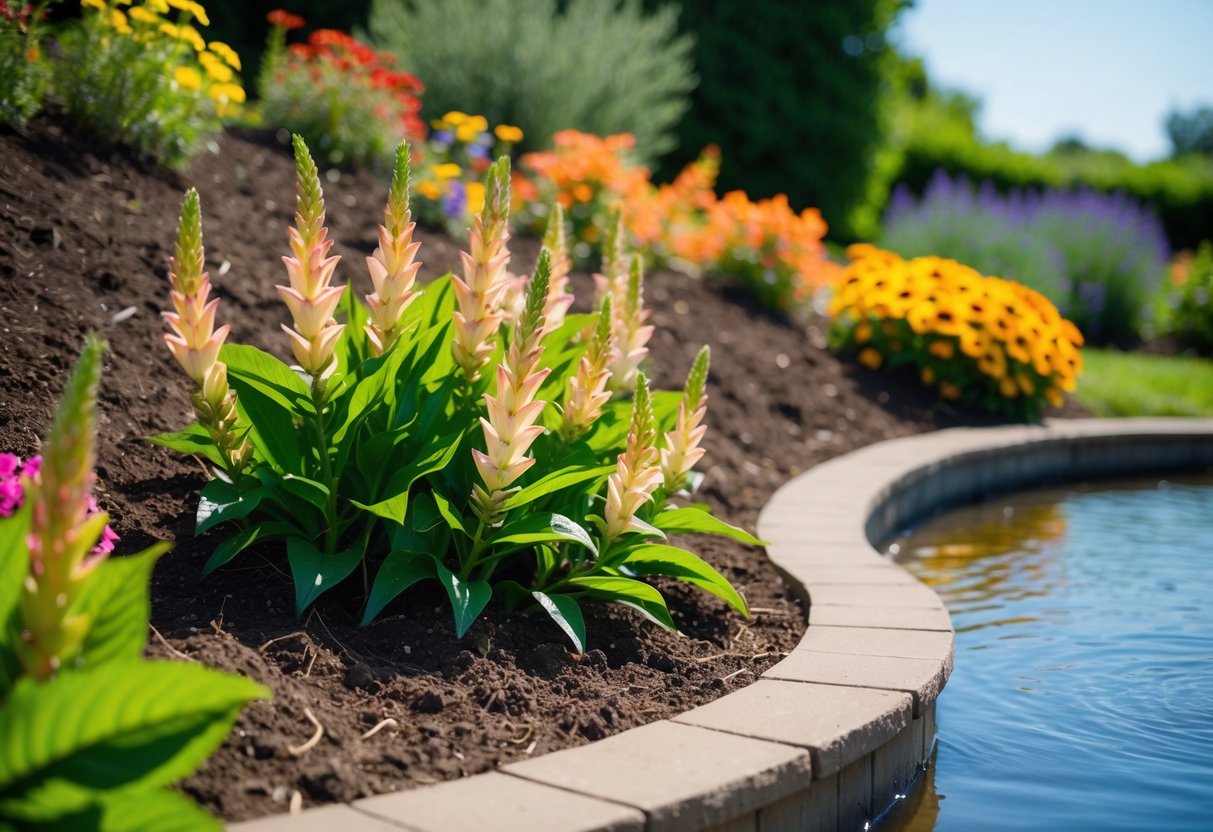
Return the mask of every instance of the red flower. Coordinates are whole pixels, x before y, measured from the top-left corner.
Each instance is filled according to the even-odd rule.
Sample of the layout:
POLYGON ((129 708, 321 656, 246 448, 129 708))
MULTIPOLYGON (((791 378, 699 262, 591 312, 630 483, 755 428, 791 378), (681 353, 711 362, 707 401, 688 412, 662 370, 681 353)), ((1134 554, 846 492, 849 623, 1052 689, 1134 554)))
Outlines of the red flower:
POLYGON ((302 28, 305 24, 305 20, 300 16, 290 13, 283 9, 277 9, 267 13, 267 20, 271 25, 284 27, 287 31, 302 28))

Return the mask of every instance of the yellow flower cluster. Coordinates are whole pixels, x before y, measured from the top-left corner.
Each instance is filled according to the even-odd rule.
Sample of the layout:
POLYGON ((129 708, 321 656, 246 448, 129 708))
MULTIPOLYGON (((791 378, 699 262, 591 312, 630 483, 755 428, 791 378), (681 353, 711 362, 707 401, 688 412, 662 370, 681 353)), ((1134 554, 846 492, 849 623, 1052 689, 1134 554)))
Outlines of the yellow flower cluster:
POLYGON ((205 8, 194 0, 147 0, 136 6, 132 0, 81 0, 82 7, 97 9, 99 20, 118 34, 148 45, 180 43, 191 48, 177 56, 172 76, 178 87, 188 92, 201 91, 214 102, 217 115, 221 118, 231 118, 239 115, 247 96, 237 74, 241 68, 240 56, 227 44, 219 41, 207 42, 193 23, 208 27, 210 20, 205 8))
POLYGON ((865 243, 847 248, 851 261, 840 277, 828 312, 836 321, 836 340, 845 348, 858 351, 858 360, 873 370, 883 365, 914 364, 926 386, 937 386, 942 399, 962 399, 993 411, 1035 417, 1044 401, 1060 407, 1064 393, 1073 391, 1082 366, 1082 333, 1044 296, 1020 283, 982 275, 957 261, 936 257, 922 257, 908 260, 865 243))
POLYGON ((489 166, 491 158, 509 154, 514 144, 522 140, 524 132, 516 126, 501 124, 489 131, 489 122, 484 116, 452 111, 430 122, 431 131, 423 147, 414 150, 415 192, 421 199, 416 206, 420 215, 433 222, 449 221, 457 225, 466 225, 470 217, 480 213, 484 206, 485 188, 480 180, 489 166))

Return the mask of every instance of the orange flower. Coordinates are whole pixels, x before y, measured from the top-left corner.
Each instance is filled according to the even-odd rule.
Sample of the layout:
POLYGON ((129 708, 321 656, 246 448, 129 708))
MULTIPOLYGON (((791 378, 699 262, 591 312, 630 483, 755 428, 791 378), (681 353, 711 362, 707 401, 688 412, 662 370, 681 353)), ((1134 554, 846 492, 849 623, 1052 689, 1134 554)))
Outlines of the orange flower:
POLYGON ((303 27, 305 23, 304 19, 297 15, 290 13, 283 9, 276 9, 267 13, 267 21, 274 26, 280 26, 289 31, 303 27))

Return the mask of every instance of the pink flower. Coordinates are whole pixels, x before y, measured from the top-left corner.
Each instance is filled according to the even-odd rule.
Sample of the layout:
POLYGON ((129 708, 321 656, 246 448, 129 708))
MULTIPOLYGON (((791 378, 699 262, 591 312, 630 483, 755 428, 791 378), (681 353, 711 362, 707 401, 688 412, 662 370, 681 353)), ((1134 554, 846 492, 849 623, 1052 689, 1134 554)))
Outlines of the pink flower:
MULTIPOLYGON (((22 479, 33 481, 38 475, 42 466, 42 457, 38 455, 33 456, 23 464, 18 456, 3 452, 0 456, 0 518, 12 517, 24 504, 25 492, 22 479)), ((107 524, 97 545, 91 550, 93 555, 107 554, 113 551, 115 543, 121 538, 107 524)), ((87 501, 87 519, 102 512, 94 496, 90 494, 87 501)))

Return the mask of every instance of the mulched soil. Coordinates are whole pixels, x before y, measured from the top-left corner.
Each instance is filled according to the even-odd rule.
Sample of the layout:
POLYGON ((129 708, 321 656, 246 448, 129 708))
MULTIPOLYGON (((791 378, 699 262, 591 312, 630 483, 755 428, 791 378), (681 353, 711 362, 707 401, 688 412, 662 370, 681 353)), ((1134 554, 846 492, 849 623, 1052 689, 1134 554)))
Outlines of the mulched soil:
MULTIPOLYGON (((591 650, 573 655, 549 620, 535 614, 507 619, 492 607, 463 640, 455 640, 444 595, 430 586, 408 591, 370 628, 357 628, 359 593, 334 591, 302 622, 295 620, 285 557, 276 547, 249 553, 204 581, 199 572, 215 541, 192 536, 192 518, 205 473, 200 464, 148 443, 142 438, 189 422, 188 382, 163 347, 160 311, 168 306, 166 273, 182 192, 191 184, 202 194, 207 260, 233 340, 287 356, 279 325, 288 318, 272 287, 285 279, 280 260, 293 207, 293 169, 287 147, 271 133, 238 131, 225 135, 184 174, 167 173, 44 119, 22 136, 0 132, 0 450, 34 454, 85 332, 99 330, 110 340, 99 413, 98 493, 127 552, 159 538, 177 542, 154 572, 151 655, 201 661, 264 682, 275 699, 250 705, 221 749, 184 786, 184 790, 228 821, 284 811, 296 790, 306 805, 345 800, 466 776, 533 755, 584 743, 689 709, 751 682, 797 643, 805 627, 805 611, 760 550, 714 539, 684 539, 739 587, 755 613, 747 622, 703 592, 662 584, 684 636, 664 633, 623 608, 599 607, 587 613, 591 650), (288 752, 314 733, 307 711, 325 728, 324 738, 300 757, 288 752), (361 735, 387 719, 395 720, 366 740, 361 735)), ((875 374, 838 362, 826 349, 821 321, 772 316, 727 283, 665 271, 650 275, 647 296, 654 311, 653 374, 659 387, 678 388, 700 344, 713 346, 703 499, 728 521, 752 528, 759 510, 779 483, 825 459, 884 438, 975 421, 940 407, 910 380, 875 374)), ((330 228, 344 261, 337 275, 370 291, 361 261, 373 250, 387 184, 366 173, 332 171, 325 178, 330 228)), ((440 233, 421 232, 423 275, 434 277, 456 266, 458 244, 440 233)), ((514 270, 530 267, 538 248, 533 240, 517 240, 514 270)), ((588 298, 589 278, 579 274, 575 288, 588 298)))

